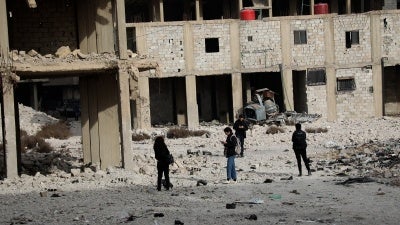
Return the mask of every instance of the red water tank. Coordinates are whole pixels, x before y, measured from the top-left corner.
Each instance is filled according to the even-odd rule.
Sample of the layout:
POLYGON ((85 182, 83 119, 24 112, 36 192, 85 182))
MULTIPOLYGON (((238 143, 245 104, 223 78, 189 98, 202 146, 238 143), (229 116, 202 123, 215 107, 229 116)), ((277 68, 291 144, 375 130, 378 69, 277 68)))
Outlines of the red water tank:
POLYGON ((320 4, 315 4, 314 7, 314 13, 315 15, 320 14, 328 14, 329 12, 329 8, 327 3, 318 3, 320 4))
POLYGON ((255 12, 253 9, 243 9, 242 11, 241 9, 240 15, 240 19, 243 20, 255 20, 256 17, 255 12))

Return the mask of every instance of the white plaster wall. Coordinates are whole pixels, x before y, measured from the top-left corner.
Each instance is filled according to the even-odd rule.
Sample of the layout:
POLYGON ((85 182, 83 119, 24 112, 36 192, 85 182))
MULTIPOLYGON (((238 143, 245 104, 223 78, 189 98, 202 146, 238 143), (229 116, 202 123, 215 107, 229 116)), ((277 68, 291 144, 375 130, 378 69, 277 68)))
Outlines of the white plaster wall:
POLYGON ((370 23, 370 16, 363 14, 353 14, 349 15, 341 15, 334 18, 334 31, 335 55, 337 64, 341 65, 345 65, 359 63, 371 62, 371 46, 370 23), (346 48, 346 31, 359 31, 359 45, 354 45, 350 48, 346 48))
POLYGON ((373 86, 372 77, 372 69, 358 68, 352 68, 348 69, 338 69, 336 72, 336 78, 345 77, 354 77, 356 85, 356 89, 352 91, 338 92, 336 97, 337 103, 337 118, 343 120, 343 119, 358 118, 363 118, 372 117, 375 115, 374 110, 374 104, 373 93, 371 93, 369 89, 373 86))
POLYGON ((213 74, 213 72, 217 72, 231 69, 231 61, 230 38, 230 23, 205 23, 203 24, 194 24, 193 26, 194 58, 194 68, 196 72, 213 74), (205 38, 219 38, 219 52, 207 53, 205 49, 205 38))
POLYGON ((185 74, 186 72, 184 53, 184 48, 183 25, 166 25, 164 26, 150 26, 146 28, 146 44, 148 47, 148 54, 151 59, 157 60, 160 66, 162 76, 185 74))
POLYGON ((308 67, 324 65, 325 59, 324 31, 325 28, 323 19, 309 19, 307 20, 292 20, 290 23, 291 28, 290 39, 291 48, 292 56, 292 66, 298 67, 303 66, 310 66, 308 67), (307 44, 294 44, 294 30, 306 30, 307 36, 307 44))
POLYGON ((381 16, 381 29, 380 31, 382 35, 382 56, 384 57, 388 57, 389 61, 400 61, 400 14, 384 14, 382 15, 381 16))
POLYGON ((266 68, 278 65, 282 63, 280 25, 280 21, 267 21, 256 20, 252 21, 240 21, 240 42, 241 64, 243 69, 259 69, 266 68), (248 40, 250 36, 252 40, 248 40))

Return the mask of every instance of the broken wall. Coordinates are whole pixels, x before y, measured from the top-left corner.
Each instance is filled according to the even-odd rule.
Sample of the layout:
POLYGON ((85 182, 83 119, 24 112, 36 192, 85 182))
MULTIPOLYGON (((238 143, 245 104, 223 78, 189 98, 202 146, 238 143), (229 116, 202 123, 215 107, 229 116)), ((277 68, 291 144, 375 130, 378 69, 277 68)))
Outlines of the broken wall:
POLYGON ((44 54, 55 53, 60 46, 68 46, 72 49, 78 48, 77 31, 77 23, 75 13, 76 12, 75 1, 69 0, 37 0, 37 8, 32 9, 27 6, 26 1, 7 1, 7 6, 11 16, 9 20, 10 49, 15 49, 27 51, 34 49, 43 55, 44 54))
POLYGON ((398 13, 393 13, 389 14, 382 14, 381 17, 382 24, 380 32, 381 32, 382 40, 382 57, 386 57, 388 58, 388 62, 399 61, 400 61, 400 35, 398 35, 400 32, 400 14, 398 13))
POLYGON ((320 114, 322 118, 327 118, 328 113, 327 98, 327 93, 326 89, 327 87, 326 85, 308 86, 307 84, 306 88, 307 98, 307 104, 308 112, 311 113, 315 113, 320 114))
POLYGON ((336 78, 354 78, 355 84, 355 90, 349 91, 341 91, 337 92, 336 100, 337 102, 337 118, 342 120, 346 119, 359 118, 366 118, 375 116, 374 109, 374 101, 373 94, 370 89, 372 85, 372 69, 362 68, 350 68, 348 69, 338 69, 336 72, 336 78))

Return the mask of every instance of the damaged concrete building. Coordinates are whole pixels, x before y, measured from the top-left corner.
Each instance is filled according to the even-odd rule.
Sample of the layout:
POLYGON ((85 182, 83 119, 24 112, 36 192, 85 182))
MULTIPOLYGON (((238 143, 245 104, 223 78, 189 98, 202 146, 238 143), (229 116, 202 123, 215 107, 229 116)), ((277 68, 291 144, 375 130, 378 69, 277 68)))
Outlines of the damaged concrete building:
POLYGON ((72 79, 79 87, 73 95, 80 99, 82 130, 82 146, 85 163, 99 163, 101 167, 118 166, 129 169, 132 164, 131 129, 145 129, 155 125, 168 123, 186 126, 190 129, 196 129, 201 121, 217 120, 227 123, 232 122, 251 99, 253 90, 267 87, 276 92, 276 101, 281 112, 290 111, 317 113, 327 120, 358 118, 400 114, 400 78, 399 74, 400 54, 400 15, 398 0, 325 0, 214 0, 63 0, 59 1, 43 0, 16 1, 0 0, 0 43, 3 59, 11 59, 10 71, 19 78, 19 82, 10 82, 9 76, 2 70, 2 94, 3 142, 7 177, 18 176, 18 115, 14 93, 28 84, 31 90, 26 96, 33 96, 32 105, 38 104, 36 84, 55 78, 72 79), (56 59, 51 55, 63 46, 69 46, 65 57, 59 52, 56 59), (71 59, 68 49, 79 49, 71 59), (37 51, 26 56, 32 48, 37 51))

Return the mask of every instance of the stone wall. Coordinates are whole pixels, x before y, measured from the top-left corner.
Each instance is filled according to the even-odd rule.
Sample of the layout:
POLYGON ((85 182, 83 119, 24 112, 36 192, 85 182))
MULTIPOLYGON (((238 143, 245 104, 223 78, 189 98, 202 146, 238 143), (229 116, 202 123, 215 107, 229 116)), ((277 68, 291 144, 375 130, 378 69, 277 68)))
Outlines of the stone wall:
POLYGON ((345 65, 359 63, 366 63, 371 62, 371 41, 370 20, 370 16, 363 14, 351 15, 341 15, 334 18, 334 47, 335 51, 336 63, 339 65, 345 65), (351 48, 346 48, 346 31, 359 31, 359 44, 352 45, 351 48))
POLYGON ((254 21, 240 21, 240 45, 241 61, 242 69, 248 70, 249 69, 263 69, 281 64, 282 62, 281 48, 280 21, 266 21, 256 20, 254 21))
POLYGON ((372 117, 375 115, 374 110, 374 103, 373 94, 370 89, 372 86, 372 69, 362 68, 351 68, 347 69, 338 69, 336 72, 336 78, 354 78, 356 86, 355 90, 351 91, 343 91, 337 92, 336 100, 337 102, 337 118, 340 119, 361 118, 372 117))
POLYGON ((230 36, 230 23, 217 22, 213 23, 193 24, 193 41, 194 69, 196 73, 205 74, 223 73, 222 71, 231 69, 231 59, 230 36), (205 38, 218 38, 219 52, 206 52, 205 38))
POLYGON ((186 72, 184 53, 184 46, 183 25, 169 25, 167 26, 154 26, 146 28, 146 44, 148 47, 148 53, 149 57, 155 60, 160 64, 160 68, 162 72, 163 76, 176 76, 180 74, 185 74, 186 72))
POLYGON ((313 113, 320 114, 323 118, 327 118, 327 96, 326 85, 320 85, 316 86, 306 86, 307 100, 307 105, 308 111, 309 113, 313 113))
POLYGON ((28 51, 34 49, 42 54, 55 53, 60 46, 70 46, 71 50, 78 48, 77 27, 75 12, 75 1, 65 0, 36 0, 38 8, 32 9, 28 7, 26 1, 8 1, 8 5, 9 11, 13 14, 9 21, 10 48, 15 49, 28 51))
POLYGON ((292 51, 292 66, 295 67, 305 67, 303 66, 311 67, 324 65, 325 59, 324 31, 324 21, 322 18, 320 19, 292 20, 290 24, 291 28, 290 39, 290 43, 292 46, 291 53, 292 51), (305 30, 307 35, 307 44, 294 44, 294 32, 299 30, 305 30))

